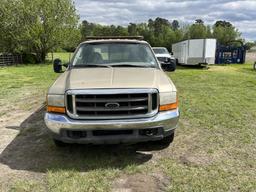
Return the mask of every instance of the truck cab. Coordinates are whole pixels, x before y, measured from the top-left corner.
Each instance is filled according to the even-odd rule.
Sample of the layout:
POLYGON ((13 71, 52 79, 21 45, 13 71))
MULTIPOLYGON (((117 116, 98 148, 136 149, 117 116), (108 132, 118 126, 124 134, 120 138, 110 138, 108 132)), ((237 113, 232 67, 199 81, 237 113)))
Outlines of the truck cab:
POLYGON ((162 69, 149 44, 139 38, 131 37, 93 37, 79 45, 65 71, 61 70, 63 65, 59 59, 54 61, 54 71, 61 74, 49 89, 47 96, 47 110, 45 114, 45 122, 54 140, 56 145, 60 146, 66 143, 118 144, 119 143, 133 143, 151 141, 167 144, 169 145, 173 140, 174 136, 174 132, 178 125, 179 113, 176 87, 171 80, 162 69))

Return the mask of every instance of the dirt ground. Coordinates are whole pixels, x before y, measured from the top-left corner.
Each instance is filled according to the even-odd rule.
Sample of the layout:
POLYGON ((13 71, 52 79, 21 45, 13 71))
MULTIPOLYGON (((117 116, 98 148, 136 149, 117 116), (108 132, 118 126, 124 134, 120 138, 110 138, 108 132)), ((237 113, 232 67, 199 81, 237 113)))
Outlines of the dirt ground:
POLYGON ((0 119, 0 133, 1 137, 0 144, 0 153, 1 151, 0 160, 0 180, 2 191, 9 189, 12 182, 16 180, 31 179, 42 179, 43 174, 37 172, 31 171, 29 167, 33 166, 33 162, 31 162, 32 159, 28 156, 28 152, 32 153, 37 151, 37 147, 33 146, 35 141, 38 143, 42 142, 36 137, 31 136, 17 137, 23 129, 26 129, 31 123, 35 123, 41 127, 42 123, 42 113, 40 114, 41 109, 38 109, 36 112, 30 111, 15 110, 9 111, 3 116, 0 119))
MULTIPOLYGON (((40 181, 40 183, 44 182, 47 170, 51 168, 50 162, 55 161, 59 162, 63 161, 61 168, 66 169, 65 165, 71 164, 73 158, 79 158, 79 152, 86 150, 84 145, 67 148, 69 149, 59 149, 54 146, 47 132, 43 119, 45 108, 43 104, 37 109, 35 104, 30 111, 17 110, 13 109, 0 118, 0 133, 1 137, 0 144, 0 191, 9 191, 14 183, 20 181, 40 181), (72 153, 72 156, 66 155, 72 153)), ((145 173, 140 173, 133 175, 123 175, 119 178, 113 181, 112 192, 130 192, 134 191, 143 192, 150 192, 165 191, 169 183, 170 179, 160 172, 153 172, 149 175, 145 173)), ((126 150, 134 157, 133 161, 135 164, 152 163, 167 153, 166 149, 160 150, 163 146, 157 146, 157 148, 150 148, 139 145, 122 147, 116 146, 105 146, 105 149, 111 153, 118 153, 121 151, 126 150)), ((96 146, 90 146, 95 150, 103 150, 96 146)))
POLYGON ((125 175, 115 181, 113 185, 113 192, 130 192, 134 191, 139 192, 158 192, 165 191, 167 187, 170 182, 170 179, 162 174, 163 173, 154 173, 150 174, 142 174, 128 175, 130 176, 125 175))
POLYGON ((246 62, 256 62, 256 52, 247 52, 246 55, 246 62))

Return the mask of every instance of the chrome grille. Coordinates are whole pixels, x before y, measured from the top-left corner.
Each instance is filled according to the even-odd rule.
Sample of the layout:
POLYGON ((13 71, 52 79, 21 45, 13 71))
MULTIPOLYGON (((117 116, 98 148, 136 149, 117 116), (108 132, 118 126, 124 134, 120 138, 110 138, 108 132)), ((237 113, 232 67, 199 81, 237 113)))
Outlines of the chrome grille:
POLYGON ((157 57, 158 61, 163 62, 167 62, 168 60, 168 58, 166 57, 157 57))
POLYGON ((68 91, 66 98, 67 105, 67 110, 69 115, 74 118, 85 119, 101 119, 126 118, 143 117, 150 116, 154 115, 157 111, 158 105, 158 97, 157 90, 153 89, 138 89, 140 90, 132 89, 134 90, 126 89, 106 89, 104 90, 99 89, 95 90, 78 90, 68 91))

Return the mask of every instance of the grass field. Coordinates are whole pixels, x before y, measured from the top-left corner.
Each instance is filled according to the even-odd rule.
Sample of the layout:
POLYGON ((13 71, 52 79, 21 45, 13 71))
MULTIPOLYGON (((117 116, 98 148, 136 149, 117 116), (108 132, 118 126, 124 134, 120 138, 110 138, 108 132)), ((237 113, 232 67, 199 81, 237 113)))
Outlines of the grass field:
POLYGON ((55 59, 58 58, 60 58, 61 59, 63 63, 68 62, 70 61, 73 53, 63 52, 56 52, 54 53, 49 53, 47 56, 46 60, 48 60, 50 62, 55 59))
MULTIPOLYGON (((151 191, 162 186, 169 191, 256 191, 256 71, 252 70, 252 64, 239 65, 213 66, 208 69, 179 67, 176 71, 168 74, 174 82, 179 92, 179 100, 181 113, 180 126, 177 130, 174 142, 169 148, 161 150, 138 149, 132 146, 72 146, 62 149, 56 148, 45 132, 42 118, 43 111, 35 114, 12 142, 2 153, 0 157, 0 163, 6 165, 17 173, 23 171, 37 175, 32 177, 20 177, 13 175, 6 185, 2 184, 2 188, 7 191, 111 191, 117 181, 121 178, 125 178, 132 187, 142 190, 148 186, 152 187, 151 191)), ((57 76, 52 70, 52 65, 33 65, 4 68, 0 68, 0 77, 1 81, 0 92, 0 104, 1 110, 0 117, 8 116, 11 110, 30 110, 39 107, 43 104, 47 88, 57 76), (30 102, 33 98, 37 98, 35 103, 30 102), (12 102, 16 102, 16 106, 12 108, 12 102)), ((68 61, 67 54, 60 54, 53 57, 66 57, 62 60, 68 61)), ((2 174, 0 169, 0 179, 2 174)))

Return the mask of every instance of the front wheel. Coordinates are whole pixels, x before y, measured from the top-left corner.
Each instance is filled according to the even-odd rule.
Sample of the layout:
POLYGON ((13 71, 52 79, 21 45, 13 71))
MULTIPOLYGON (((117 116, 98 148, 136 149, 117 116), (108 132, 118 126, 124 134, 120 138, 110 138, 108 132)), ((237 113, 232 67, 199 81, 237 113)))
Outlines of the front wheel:
POLYGON ((173 63, 171 66, 170 72, 171 71, 175 71, 176 69, 176 63, 173 63))

